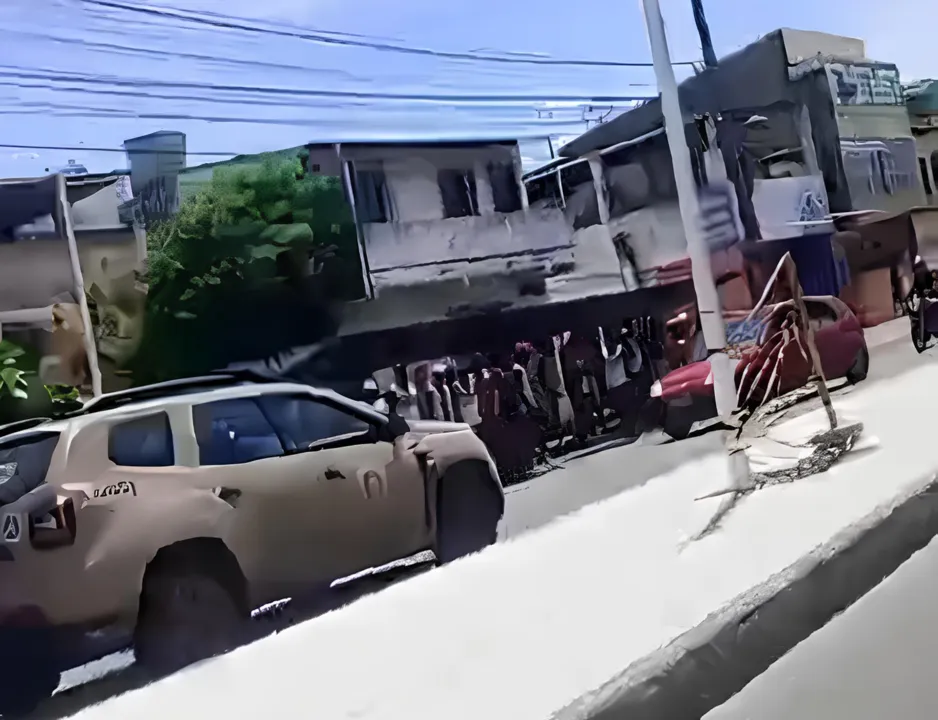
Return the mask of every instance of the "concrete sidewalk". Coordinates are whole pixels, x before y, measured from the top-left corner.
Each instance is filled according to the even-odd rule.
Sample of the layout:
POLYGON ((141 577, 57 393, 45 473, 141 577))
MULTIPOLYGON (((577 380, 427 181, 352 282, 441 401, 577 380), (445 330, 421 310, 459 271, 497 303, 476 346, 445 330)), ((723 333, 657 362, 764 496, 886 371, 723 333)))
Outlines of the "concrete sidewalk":
POLYGON ((899 718, 903 720, 933 720, 938 714, 938 685, 935 681, 935 669, 938 665, 938 625, 935 621, 935 599, 938 595, 938 540, 933 540, 927 548, 919 552, 842 615, 811 636, 774 664, 725 704, 707 714, 704 720, 868 720, 899 718))
POLYGON ((911 344, 911 337, 910 320, 906 317, 901 317, 864 330, 864 334, 869 350, 903 339, 911 344))
MULTIPOLYGON (((916 356, 909 343, 910 369, 894 379, 862 385, 836 401, 842 416, 865 422, 867 435, 879 438, 877 449, 853 453, 828 472, 793 484, 764 489, 744 499, 712 536, 686 546, 684 541, 707 521, 720 500, 694 500, 725 485, 727 459, 718 451, 485 552, 408 581, 335 612, 79 714, 79 718, 102 720, 202 717, 208 712, 283 718, 290 714, 344 720, 448 719, 649 718, 696 720, 740 690, 754 676, 868 590, 938 533, 938 488, 933 485, 938 456, 930 423, 918 414, 938 404, 938 366, 916 356)), ((562 471, 571 483, 629 471, 628 447, 573 461, 562 471)), ((778 426, 793 436, 825 425, 819 410, 778 426)))

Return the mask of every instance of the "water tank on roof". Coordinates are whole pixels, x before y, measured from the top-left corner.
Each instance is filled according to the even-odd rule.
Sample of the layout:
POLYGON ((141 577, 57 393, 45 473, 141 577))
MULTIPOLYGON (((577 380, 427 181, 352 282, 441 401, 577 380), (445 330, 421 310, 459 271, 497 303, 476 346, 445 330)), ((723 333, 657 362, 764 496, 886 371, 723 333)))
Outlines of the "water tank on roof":
POLYGON ((88 174, 87 168, 73 160, 69 159, 68 165, 58 171, 59 172, 65 175, 83 175, 88 174))

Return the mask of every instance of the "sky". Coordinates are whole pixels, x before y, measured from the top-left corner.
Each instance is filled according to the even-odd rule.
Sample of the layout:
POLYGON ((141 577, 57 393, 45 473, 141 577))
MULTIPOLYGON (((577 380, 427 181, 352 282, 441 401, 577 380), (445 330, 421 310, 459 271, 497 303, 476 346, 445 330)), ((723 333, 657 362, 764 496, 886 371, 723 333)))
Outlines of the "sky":
MULTIPOLYGON (((422 138, 523 138, 522 151, 528 167, 549 160, 546 135, 562 142, 586 130, 582 105, 600 97, 586 117, 593 118, 628 107, 630 98, 656 94, 652 68, 555 64, 559 60, 623 63, 650 61, 640 0, 577 3, 555 0, 206 0, 2 0, 0 10, 0 144, 0 178, 33 176, 75 160, 96 173, 126 166, 122 140, 158 130, 185 131, 190 165, 308 142, 422 138)), ((933 0, 753 0, 741 11, 739 0, 704 0, 717 55, 729 53, 781 26, 824 31, 866 39, 868 56, 897 63, 904 80, 938 75, 938 58, 931 50, 938 9, 933 0)), ((701 54, 689 0, 661 0, 674 62, 700 60, 701 54)), ((678 78, 688 75, 689 67, 677 66, 678 78)))

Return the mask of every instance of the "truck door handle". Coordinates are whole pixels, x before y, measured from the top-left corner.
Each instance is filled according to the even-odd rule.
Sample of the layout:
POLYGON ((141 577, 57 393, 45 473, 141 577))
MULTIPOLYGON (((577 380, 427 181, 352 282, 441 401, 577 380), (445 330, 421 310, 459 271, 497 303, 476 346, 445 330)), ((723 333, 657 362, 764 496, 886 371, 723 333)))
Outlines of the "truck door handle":
POLYGON ((242 496, 242 491, 235 488, 221 487, 216 489, 216 496, 220 499, 233 507, 237 507, 237 500, 242 496))
POLYGON ((327 480, 341 479, 345 479, 345 476, 338 470, 331 467, 326 469, 324 475, 327 480))

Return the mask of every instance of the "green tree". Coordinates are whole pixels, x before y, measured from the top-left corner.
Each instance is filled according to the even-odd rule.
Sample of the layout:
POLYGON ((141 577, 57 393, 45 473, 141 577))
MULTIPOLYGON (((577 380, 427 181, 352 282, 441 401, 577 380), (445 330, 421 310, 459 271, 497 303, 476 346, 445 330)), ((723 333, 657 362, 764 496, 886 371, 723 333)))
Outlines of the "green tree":
POLYGON ((210 182, 184 201, 176 217, 148 231, 148 296, 142 343, 131 367, 135 382, 149 382, 207 372, 232 362, 269 356, 293 346, 315 342, 335 332, 336 326, 331 309, 335 303, 361 297, 363 290, 355 227, 338 178, 312 176, 305 173, 303 156, 270 155, 259 163, 217 167, 210 182))
POLYGON ((0 343, 0 425, 33 417, 53 416, 77 409, 81 406, 77 389, 69 386, 51 385, 44 385, 38 375, 39 361, 39 354, 31 348, 22 346, 4 338, 0 343))

